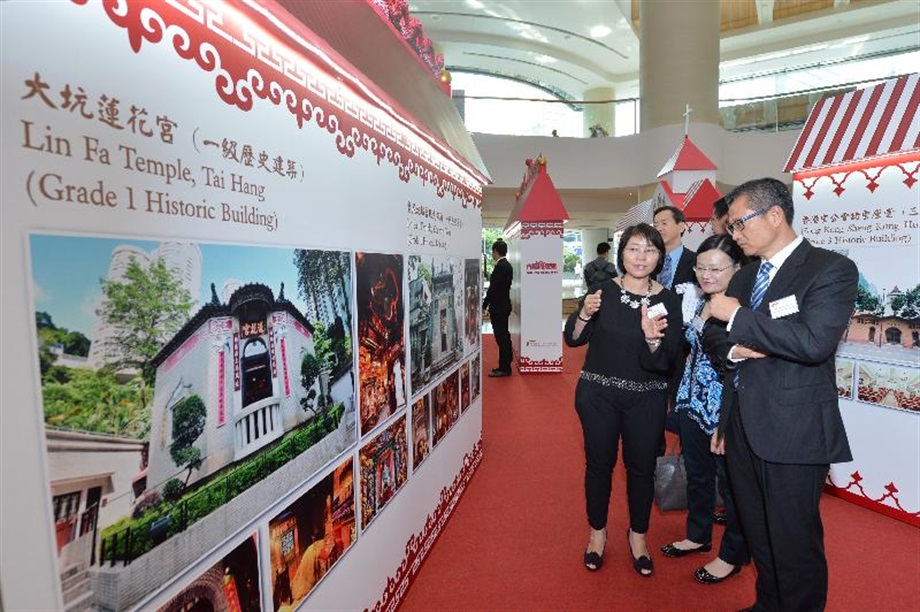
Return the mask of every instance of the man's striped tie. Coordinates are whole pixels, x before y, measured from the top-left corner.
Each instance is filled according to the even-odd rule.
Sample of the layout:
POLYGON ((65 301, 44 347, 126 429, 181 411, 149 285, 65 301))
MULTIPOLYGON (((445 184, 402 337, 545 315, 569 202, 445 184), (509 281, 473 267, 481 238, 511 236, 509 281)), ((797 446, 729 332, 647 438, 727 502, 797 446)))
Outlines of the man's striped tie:
POLYGON ((773 268, 772 264, 767 261, 763 261, 760 265, 751 296, 750 305, 751 309, 757 309, 762 301, 770 283, 770 272, 773 268))
MULTIPOLYGON (((760 305, 764 297, 770 282, 769 272, 774 266, 765 259, 760 265, 755 281, 751 296, 750 308, 755 309, 760 305)), ((740 371, 736 371, 732 379, 733 385, 737 388, 740 381, 740 371)))

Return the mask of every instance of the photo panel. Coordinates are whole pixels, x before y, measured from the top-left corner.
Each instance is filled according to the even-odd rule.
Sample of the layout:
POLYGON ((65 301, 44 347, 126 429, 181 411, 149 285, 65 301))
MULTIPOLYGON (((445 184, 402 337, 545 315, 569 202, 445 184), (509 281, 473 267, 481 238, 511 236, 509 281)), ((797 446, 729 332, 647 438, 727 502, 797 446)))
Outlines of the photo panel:
POLYGON ((463 334, 462 321, 464 310, 464 279, 461 259, 442 255, 410 255, 408 261, 411 374, 412 393, 419 392, 432 381, 459 362, 463 354, 463 334))
POLYGON ((460 417, 459 402, 458 375, 456 371, 449 375, 437 385, 432 393, 433 411, 433 446, 436 446, 460 417))
POLYGON ((262 609, 259 575, 258 552, 258 535, 254 533, 217 563, 189 584, 178 594, 158 609, 158 612, 186 612, 203 610, 257 611, 262 609))
MULTIPOLYGON (((169 550, 180 546, 191 559, 205 554, 222 541, 208 525, 219 521, 227 531, 242 528, 290 490, 291 473, 303 482, 356 442, 351 323, 351 255, 347 252, 124 238, 34 233, 29 237, 40 382, 48 448, 49 478, 60 563, 121 569, 141 560, 168 573, 185 568, 169 550), (92 443, 98 452, 71 451, 74 442, 92 443), (245 500, 239 495, 256 486, 260 494, 245 500)), ((138 597, 151 593, 158 585, 144 585, 138 597)))
POLYGON ((477 353, 472 360, 471 365, 470 381, 471 389, 471 401, 473 402, 480 397, 481 389, 481 353, 477 353))
POLYGON ((853 360, 838 358, 836 360, 836 382, 838 397, 848 399, 853 399, 853 388, 855 363, 853 360))
POLYGON ((403 256, 396 254, 385 254, 358 252, 356 256, 356 306, 359 338, 358 351, 360 402, 360 436, 364 436, 406 404, 405 355, 403 300, 403 256))
POLYGON ((471 404, 470 371, 471 369, 470 362, 466 362, 461 365, 459 372, 460 404, 461 413, 468 409, 471 404))
POLYGON ((356 531, 353 458, 349 456, 346 460, 299 498, 270 520, 268 526, 273 611, 295 609, 311 592, 356 540, 356 531))
POLYGON ((466 259, 464 269, 464 332, 465 352, 469 354, 478 350, 482 338, 481 323, 481 291, 482 283, 481 279, 482 269, 482 263, 480 259, 466 259))
POLYGON ((364 446, 359 452, 361 502, 362 514, 361 518, 362 530, 366 529, 376 516, 400 490, 408 476, 408 444, 405 417, 399 417, 364 446))
POLYGON ((860 362, 858 366, 858 378, 857 397, 858 401, 890 408, 920 412, 920 373, 917 369, 885 364, 879 364, 860 362))
POLYGON ((431 406, 429 393, 416 399, 412 407, 413 458, 413 471, 415 471, 428 455, 431 449, 431 406))

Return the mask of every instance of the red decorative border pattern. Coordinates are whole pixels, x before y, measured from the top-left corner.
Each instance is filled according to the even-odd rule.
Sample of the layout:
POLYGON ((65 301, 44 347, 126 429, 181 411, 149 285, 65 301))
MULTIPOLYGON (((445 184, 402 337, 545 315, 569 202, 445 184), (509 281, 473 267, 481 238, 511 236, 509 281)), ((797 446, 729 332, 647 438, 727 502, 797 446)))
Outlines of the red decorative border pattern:
POLYGON ((549 359, 541 360, 532 359, 520 356, 517 358, 518 366, 518 370, 523 373, 553 373, 562 372, 562 358, 553 360, 549 359))
POLYGON ((526 222, 521 224, 521 230, 520 239, 525 240, 537 236, 557 236, 562 237, 564 232, 564 224, 561 222, 526 222))
POLYGON ((794 181, 799 183, 804 189, 803 194, 805 198, 809 200, 815 195, 814 188, 818 182, 823 179, 830 180, 834 186, 833 193, 839 197, 846 191, 845 184, 851 176, 858 175, 864 176, 867 182, 865 186, 871 194, 879 187, 879 180, 883 172, 889 169, 898 169, 904 177, 902 181, 910 191, 918 181, 917 175, 920 170, 920 164, 907 156, 901 163, 886 163, 882 160, 873 160, 874 165, 856 164, 848 167, 826 169, 822 174, 810 173, 795 174, 794 181))
POLYGON ((902 507, 898 498, 899 489, 893 482, 889 482, 884 488, 886 492, 876 499, 867 494, 861 483, 863 479, 858 470, 850 475, 851 480, 845 487, 841 487, 834 483, 829 473, 825 487, 825 492, 873 510, 920 528, 920 511, 911 513, 902 507), (888 499, 894 506, 883 503, 888 499))
MULTIPOLYGON (((207 4, 192 0, 103 0, 104 11, 114 24, 126 30, 132 50, 138 54, 144 41, 152 43, 170 42, 180 58, 195 62, 203 71, 215 73, 215 89, 221 100, 244 111, 251 111, 256 97, 284 107, 293 115, 299 129, 312 120, 334 137, 338 151, 351 159, 358 148, 372 154, 379 164, 384 160, 397 168, 399 179, 406 183, 414 176, 435 188, 439 198, 448 195, 460 201, 463 207, 481 207, 482 186, 455 163, 439 153, 407 127, 396 125, 379 107, 307 59, 304 53, 312 53, 321 64, 325 55, 277 28, 249 5, 248 1, 207 4)), ((74 4, 85 5, 89 0, 71 0, 74 4)))
POLYGON ((462 468, 450 486, 442 489, 439 503, 432 514, 429 514, 421 532, 410 537, 405 548, 406 555, 397 569, 395 576, 388 577, 385 590, 372 609, 375 612, 392 612, 397 608, 419 570, 423 561, 439 536, 450 517, 474 473, 482 459, 482 442, 481 438, 465 456, 462 468))

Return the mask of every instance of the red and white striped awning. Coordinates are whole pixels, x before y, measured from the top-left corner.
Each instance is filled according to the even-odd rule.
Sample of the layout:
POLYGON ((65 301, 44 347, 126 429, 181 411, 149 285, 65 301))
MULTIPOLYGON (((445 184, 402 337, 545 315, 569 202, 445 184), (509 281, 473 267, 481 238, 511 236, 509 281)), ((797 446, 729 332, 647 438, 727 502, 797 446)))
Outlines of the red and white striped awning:
POLYGON ((920 74, 916 73, 890 80, 873 87, 854 91, 821 100, 812 110, 785 167, 786 172, 796 172, 920 150, 920 74))

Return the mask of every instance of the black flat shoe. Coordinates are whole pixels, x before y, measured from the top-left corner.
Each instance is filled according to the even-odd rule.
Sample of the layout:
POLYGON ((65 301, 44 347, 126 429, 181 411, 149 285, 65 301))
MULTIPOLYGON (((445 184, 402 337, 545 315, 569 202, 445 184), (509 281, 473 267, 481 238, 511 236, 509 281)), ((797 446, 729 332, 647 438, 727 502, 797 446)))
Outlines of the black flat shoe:
POLYGON ((715 576, 709 572, 703 567, 698 568, 694 573, 694 576, 697 581, 703 584, 717 584, 722 582, 727 579, 740 573, 743 566, 739 564, 734 566, 730 573, 723 577, 719 577, 715 576))
POLYGON ((647 577, 651 577, 653 570, 653 561, 649 555, 643 555, 637 558, 633 555, 630 537, 631 528, 628 528, 626 533, 629 553, 632 560, 634 569, 640 576, 647 577))
POLYGON ((489 373, 489 377, 508 377, 512 376, 510 371, 506 371, 495 369, 497 370, 494 370, 489 373))
POLYGON ((713 513, 713 520, 714 524, 721 525, 727 525, 727 512, 724 510, 718 510, 713 513))
POLYGON ((661 552, 666 556, 672 558, 680 558, 691 554, 711 551, 712 545, 708 543, 692 549, 682 549, 678 548, 673 544, 667 544, 661 548, 661 552))

